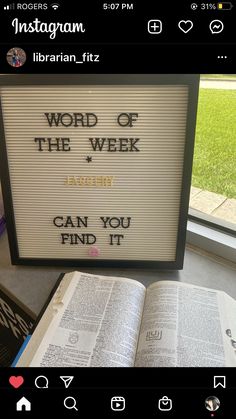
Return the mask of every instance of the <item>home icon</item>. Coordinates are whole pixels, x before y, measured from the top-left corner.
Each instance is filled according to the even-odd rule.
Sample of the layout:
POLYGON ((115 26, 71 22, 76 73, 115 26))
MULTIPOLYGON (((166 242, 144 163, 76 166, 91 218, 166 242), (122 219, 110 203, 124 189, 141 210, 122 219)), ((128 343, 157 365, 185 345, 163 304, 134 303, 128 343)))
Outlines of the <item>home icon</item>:
POLYGON ((16 410, 19 411, 31 411, 31 403, 24 397, 22 397, 16 404, 16 410))

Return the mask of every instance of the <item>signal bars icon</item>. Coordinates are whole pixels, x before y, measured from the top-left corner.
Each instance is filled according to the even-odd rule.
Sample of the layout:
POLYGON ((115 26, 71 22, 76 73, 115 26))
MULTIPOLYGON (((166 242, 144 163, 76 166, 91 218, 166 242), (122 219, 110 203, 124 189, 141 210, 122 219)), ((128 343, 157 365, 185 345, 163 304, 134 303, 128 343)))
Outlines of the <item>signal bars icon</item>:
POLYGON ((15 6, 15 4, 13 3, 9 5, 6 5, 2 8, 5 10, 14 10, 15 6))

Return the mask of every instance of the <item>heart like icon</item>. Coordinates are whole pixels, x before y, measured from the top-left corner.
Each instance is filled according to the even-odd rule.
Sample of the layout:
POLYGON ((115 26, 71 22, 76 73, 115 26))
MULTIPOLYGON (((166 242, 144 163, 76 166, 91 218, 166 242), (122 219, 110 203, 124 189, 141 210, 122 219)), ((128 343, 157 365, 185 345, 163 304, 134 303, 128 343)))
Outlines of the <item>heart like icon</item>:
POLYGON ((9 382, 13 388, 14 387, 16 389, 20 387, 24 382, 24 378, 21 376, 12 376, 9 378, 9 382))
POLYGON ((188 33, 193 27, 193 22, 189 20, 183 21, 185 20, 181 20, 180 22, 179 20, 178 26, 184 33, 188 33))

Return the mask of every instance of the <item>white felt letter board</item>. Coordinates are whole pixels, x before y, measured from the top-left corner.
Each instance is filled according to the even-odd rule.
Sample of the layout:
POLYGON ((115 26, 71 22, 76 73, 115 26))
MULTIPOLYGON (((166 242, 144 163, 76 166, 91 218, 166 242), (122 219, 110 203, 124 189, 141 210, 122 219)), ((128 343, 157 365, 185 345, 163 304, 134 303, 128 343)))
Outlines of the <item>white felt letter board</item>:
POLYGON ((198 77, 182 75, 115 75, 33 76, 1 76, 1 108, 2 116, 1 139, 1 162, 3 191, 12 262, 24 264, 53 264, 87 266, 117 266, 182 268, 191 171, 198 90, 198 77))

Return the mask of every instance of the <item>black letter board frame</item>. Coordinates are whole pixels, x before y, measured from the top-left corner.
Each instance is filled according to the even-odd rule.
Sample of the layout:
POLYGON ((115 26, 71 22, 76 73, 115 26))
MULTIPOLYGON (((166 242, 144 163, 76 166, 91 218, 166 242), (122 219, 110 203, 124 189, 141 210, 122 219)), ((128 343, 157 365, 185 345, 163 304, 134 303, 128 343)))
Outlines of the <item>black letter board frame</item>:
POLYGON ((6 144, 4 129, 4 124, 2 108, 0 100, 0 166, 3 197, 11 258, 12 264, 17 265, 65 266, 96 267, 139 268, 166 269, 171 270, 183 269, 183 265, 186 236, 186 230, 189 202, 194 144, 199 86, 199 75, 171 74, 105 74, 41 75, 33 75, 0 75, 0 86, 34 86, 89 85, 183 85, 188 86, 188 104, 185 137, 184 157, 179 214, 178 231, 176 245, 176 255, 175 260, 168 261, 156 260, 131 260, 109 259, 97 259, 43 258, 20 257, 17 238, 17 233, 14 212, 14 205, 12 196, 6 144))

